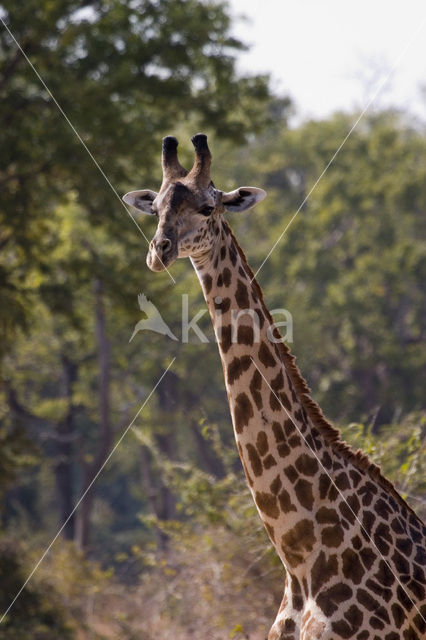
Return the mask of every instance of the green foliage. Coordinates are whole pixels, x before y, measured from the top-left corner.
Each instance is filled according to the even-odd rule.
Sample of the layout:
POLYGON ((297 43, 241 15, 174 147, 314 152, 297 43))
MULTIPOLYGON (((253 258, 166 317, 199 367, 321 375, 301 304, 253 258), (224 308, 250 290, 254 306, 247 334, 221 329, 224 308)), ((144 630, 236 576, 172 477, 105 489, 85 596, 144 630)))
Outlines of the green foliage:
MULTIPOLYGON (((143 357, 136 359, 141 344, 128 344, 132 328, 140 316, 136 302, 139 291, 162 295, 169 285, 168 278, 148 286, 142 266, 140 234, 117 198, 5 28, 0 29, 0 123, 2 130, 0 188, 0 411, 0 497, 6 496, 2 525, 26 536, 35 528, 32 544, 43 546, 47 532, 61 525, 124 427, 130 422, 169 358, 159 356, 160 340, 143 341, 143 357)), ((195 129, 206 128, 217 135, 243 141, 247 130, 257 130, 264 120, 264 105, 269 95, 267 77, 236 75, 235 55, 244 45, 232 36, 228 6, 219 2, 149 0, 78 3, 73 0, 29 2, 19 6, 6 0, 0 7, 1 15, 114 187, 121 194, 141 179, 160 180, 158 153, 163 134, 189 120, 195 129)), ((94 507, 89 505, 85 522, 95 522, 95 548, 100 558, 105 548, 105 562, 128 551, 138 524, 137 513, 148 508, 147 492, 140 489, 138 447, 129 448, 118 460, 120 470, 106 469, 97 487, 94 507)), ((68 538, 76 538, 82 520, 82 507, 63 531, 68 538)), ((151 406, 144 415, 151 429, 160 421, 151 406)), ((42 637, 56 636, 54 614, 50 630, 42 637)), ((15 564, 13 579, 20 583, 20 565, 15 564)), ((57 557, 54 575, 64 570, 57 557)), ((46 605, 37 599, 41 615, 46 605)), ((157 469, 155 482, 161 482, 161 472, 157 469)), ((75 582, 83 593, 82 579, 75 582)))
MULTIPOLYGON (((31 584, 25 587, 13 607, 0 625, 0 639, 5 640, 20 640, 24 637, 30 640, 55 640, 59 637, 68 640, 74 638, 74 627, 71 623, 66 607, 49 581, 42 583, 31 584)), ((22 550, 16 542, 1 540, 0 545, 0 581, 2 585, 0 600, 0 609, 3 614, 9 606, 13 597, 19 592, 30 571, 30 565, 27 556, 23 563, 22 550)))
MULTIPOLYGON (((36 592, 49 595, 49 602, 73 620, 72 628, 83 638, 144 638, 150 640, 161 635, 172 635, 178 640, 200 637, 203 633, 213 639, 255 637, 264 635, 278 608, 283 586, 282 569, 262 527, 242 473, 227 468, 228 451, 224 454, 225 475, 220 481, 192 465, 168 464, 166 473, 179 501, 178 519, 165 521, 143 516, 143 524, 161 528, 170 540, 167 550, 163 551, 154 543, 135 531, 132 544, 113 559, 116 569, 103 570, 92 560, 88 560, 70 544, 57 544, 41 566, 32 587, 36 592)), ((404 494, 420 515, 426 515, 424 499, 424 482, 426 466, 425 435, 425 416, 414 414, 397 424, 382 428, 378 435, 362 424, 351 424, 344 428, 343 435, 355 447, 362 447, 404 494)), ((34 564, 42 551, 33 548, 30 561, 34 564)), ((15 624, 21 618, 18 610, 15 615, 15 624)), ((45 616, 42 606, 37 615, 45 616)))
MULTIPOLYGON (((56 2, 31 0, 20 6, 6 0, 1 5, 2 16, 81 138, 99 163, 111 184, 120 191, 120 185, 134 185, 134 175, 152 175, 152 166, 156 166, 161 137, 169 128, 189 119, 198 127, 207 127, 217 134, 242 140, 246 131, 259 126, 263 119, 263 105, 268 96, 267 79, 258 76, 236 77, 235 55, 244 45, 230 35, 230 19, 225 5, 216 2, 148 0, 124 3, 117 0, 81 3, 74 0, 56 2), (228 108, 230 102, 235 105, 231 113, 228 108)), ((29 272, 34 266, 48 280, 56 270, 45 247, 53 242, 50 223, 53 209, 72 191, 76 192, 85 216, 111 234, 122 236, 124 247, 134 228, 122 206, 48 93, 4 28, 0 33, 1 90, 0 123, 3 133, 0 180, 1 190, 0 208, 1 234, 0 282, 3 299, 0 316, 0 327, 3 331, 2 348, 6 349, 17 327, 27 325, 31 316, 33 286, 28 281, 29 272)))
POLYGON ((16 482, 18 475, 25 470, 34 466, 39 460, 39 453, 29 439, 26 430, 22 425, 14 427, 7 425, 7 421, 3 419, 3 423, 0 429, 0 500, 2 500, 6 491, 16 482))
MULTIPOLYGON (((282 569, 261 525, 238 460, 219 361, 207 313, 200 323, 211 343, 200 344, 193 333, 187 345, 146 331, 128 341, 141 314, 136 295, 145 292, 177 336, 181 335, 181 295, 188 294, 190 318, 205 307, 197 279, 186 261, 173 265, 174 287, 167 273, 154 276, 143 266, 147 244, 4 29, 0 31, 0 122, 2 133, 0 188, 0 497, 3 502, 2 529, 23 543, 1 542, 0 567, 5 609, 84 490, 95 462, 104 458, 132 420, 173 356, 176 361, 94 485, 88 510, 91 534, 84 553, 76 548, 82 506, 63 534, 75 542, 57 541, 0 629, 0 638, 150 639, 156 637, 192 638, 263 637, 279 605, 283 582, 282 569)), ((425 515, 425 425, 422 374, 425 368, 426 196, 425 131, 411 127, 400 114, 380 113, 364 118, 317 185, 316 181, 352 125, 353 118, 340 114, 327 120, 288 128, 289 100, 268 97, 267 78, 237 76, 234 59, 243 45, 233 37, 226 3, 191 0, 92 1, 30 2, 3 2, 1 10, 8 24, 120 195, 129 188, 158 187, 160 180, 160 138, 168 132, 179 135, 182 163, 191 164, 190 135, 202 128, 212 135, 214 184, 225 191, 247 183, 268 189, 268 198, 253 213, 229 218, 253 267, 259 266, 307 195, 308 199, 258 274, 269 308, 286 307, 294 316, 294 351, 319 403, 342 428, 345 439, 370 454, 420 515, 425 515)), ((156 224, 147 217, 137 222, 149 240, 156 224)))

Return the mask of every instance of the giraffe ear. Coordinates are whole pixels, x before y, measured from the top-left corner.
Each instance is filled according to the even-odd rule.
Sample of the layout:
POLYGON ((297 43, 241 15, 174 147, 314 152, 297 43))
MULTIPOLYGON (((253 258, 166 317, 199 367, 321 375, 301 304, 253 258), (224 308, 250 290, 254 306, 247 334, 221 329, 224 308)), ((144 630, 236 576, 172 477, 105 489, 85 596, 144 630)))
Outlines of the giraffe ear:
POLYGON ((255 206, 259 202, 263 200, 266 196, 266 192, 262 189, 254 187, 249 187, 243 186, 231 192, 225 193, 222 194, 222 201, 226 209, 231 212, 240 212, 245 211, 255 206))
POLYGON ((153 214, 152 206, 153 200, 157 197, 157 193, 151 190, 146 189, 142 190, 133 191, 126 193, 122 198, 124 202, 147 214, 153 214))

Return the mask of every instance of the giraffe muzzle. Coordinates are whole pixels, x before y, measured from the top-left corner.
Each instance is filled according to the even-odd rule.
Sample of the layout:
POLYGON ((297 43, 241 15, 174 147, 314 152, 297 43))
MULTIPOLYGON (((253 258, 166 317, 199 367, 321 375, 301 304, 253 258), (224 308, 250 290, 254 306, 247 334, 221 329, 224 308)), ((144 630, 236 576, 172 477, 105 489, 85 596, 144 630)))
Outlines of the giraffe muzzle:
POLYGON ((154 237, 150 244, 146 262, 148 267, 153 271, 157 272, 162 271, 178 258, 177 244, 172 239, 164 235, 158 237, 154 237))

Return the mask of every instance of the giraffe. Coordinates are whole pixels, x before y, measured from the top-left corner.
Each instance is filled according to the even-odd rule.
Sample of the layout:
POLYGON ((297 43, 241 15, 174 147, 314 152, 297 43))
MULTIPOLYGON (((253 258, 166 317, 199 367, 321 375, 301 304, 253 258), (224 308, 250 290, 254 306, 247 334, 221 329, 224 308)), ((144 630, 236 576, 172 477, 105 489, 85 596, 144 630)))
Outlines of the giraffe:
POLYGON ((147 255, 147 264, 152 271, 162 271, 178 258, 189 257, 197 273, 212 320, 219 348, 236 441, 245 474, 261 519, 286 571, 284 596, 276 618, 268 634, 268 640, 333 640, 351 638, 358 640, 418 640, 426 638, 426 527, 376 466, 361 451, 353 452, 327 420, 313 399, 289 349, 283 342, 263 299, 263 294, 223 213, 248 210, 267 195, 261 188, 242 187, 226 193, 216 189, 210 177, 211 156, 205 134, 197 134, 191 139, 195 149, 194 165, 189 172, 179 164, 176 137, 163 138, 162 153, 163 179, 159 193, 149 190, 131 191, 123 197, 125 202, 158 218, 158 226, 147 255))

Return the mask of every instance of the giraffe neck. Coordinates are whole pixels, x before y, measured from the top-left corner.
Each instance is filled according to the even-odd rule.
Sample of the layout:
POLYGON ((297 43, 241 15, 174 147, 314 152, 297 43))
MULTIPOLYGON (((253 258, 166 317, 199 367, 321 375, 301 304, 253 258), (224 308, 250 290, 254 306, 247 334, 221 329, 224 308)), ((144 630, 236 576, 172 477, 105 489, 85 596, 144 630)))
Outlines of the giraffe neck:
MULTIPOLYGON (((280 337, 264 304, 259 286, 253 278, 252 273, 226 222, 222 221, 219 225, 218 242, 212 251, 201 258, 191 259, 199 277, 213 323, 224 371, 227 392, 237 445, 248 482, 263 522, 285 566, 289 569, 298 564, 291 538, 295 535, 306 540, 306 549, 310 538, 314 540, 312 514, 315 504, 320 502, 319 486, 311 479, 319 472, 319 465, 312 451, 320 451, 323 447, 320 433, 311 423, 292 377, 291 366, 286 367, 279 344, 280 337)), ((292 358, 288 364, 295 366, 292 358)))
POLYGON ((301 637, 318 637, 326 627, 336 632, 336 638, 356 637, 363 640, 377 638, 377 629, 382 630, 386 640, 404 636, 419 640, 421 635, 411 634, 413 621, 419 619, 418 628, 426 621, 426 577, 422 567, 426 561, 426 549, 421 546, 426 537, 426 528, 368 457, 360 453, 353 453, 323 416, 319 408, 309 396, 309 390, 286 346, 278 342, 279 334, 263 301, 262 293, 227 223, 221 220, 211 223, 218 242, 210 252, 192 260, 202 286, 217 337, 237 444, 246 476, 261 518, 287 571, 285 591, 280 610, 269 637, 301 637))

